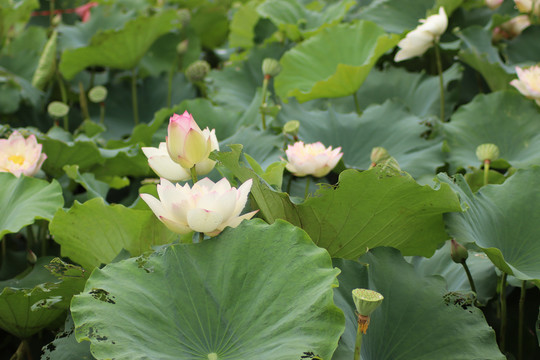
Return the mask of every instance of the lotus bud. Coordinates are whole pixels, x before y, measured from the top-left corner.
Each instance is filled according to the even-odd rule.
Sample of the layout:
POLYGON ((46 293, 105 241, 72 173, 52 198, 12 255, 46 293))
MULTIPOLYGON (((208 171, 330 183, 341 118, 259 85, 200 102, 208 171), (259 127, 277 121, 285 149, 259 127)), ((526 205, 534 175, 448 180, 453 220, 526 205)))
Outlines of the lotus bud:
POLYGON ((297 136, 299 130, 300 124, 301 123, 297 120, 291 120, 286 123, 285 124, 283 128, 283 133, 291 135, 294 137, 297 136))
POLYGON ((47 108, 48 112, 52 117, 59 118, 67 115, 69 111, 69 106, 62 102, 58 101, 54 101, 49 104, 47 108))
POLYGON ((186 76, 188 80, 192 83, 196 83, 202 81, 206 77, 210 70, 210 64, 204 60, 198 60, 187 67, 186 72, 186 76))
POLYGON ((358 324, 361 331, 365 334, 369 325, 371 313, 381 304, 384 298, 381 294, 377 292, 372 290, 364 289, 357 288, 352 291, 353 300, 355 305, 358 317, 358 324))
POLYGON ((262 67, 262 71, 266 78, 267 77, 274 77, 278 75, 281 70, 281 67, 279 63, 276 59, 270 58, 266 58, 263 60, 262 67))
POLYGON ((34 265, 37 261, 37 257, 34 252, 30 249, 28 249, 26 258, 28 262, 30 265, 34 265))
POLYGON ((182 55, 186 53, 188 49, 189 45, 189 41, 190 40, 186 39, 177 44, 176 51, 178 55, 182 55))
POLYGON ((498 159, 499 155, 499 150, 497 146, 493 144, 483 144, 479 146, 478 146, 476 150, 476 155, 479 160, 484 163, 485 161, 490 162, 495 160, 498 159))
POLYGON ((377 165, 377 164, 390 158, 390 156, 388 152, 385 148, 381 147, 374 147, 371 152, 370 158, 371 162, 371 167, 373 167, 377 165))
POLYGON ((452 260, 456 263, 460 263, 461 264, 465 262, 468 257, 468 250, 462 245, 453 239, 451 241, 451 256, 452 260))
POLYGON ((89 91, 88 96, 90 100, 94 103, 99 103, 103 102, 106 98, 108 94, 108 93, 107 89, 103 86, 95 86, 89 91))

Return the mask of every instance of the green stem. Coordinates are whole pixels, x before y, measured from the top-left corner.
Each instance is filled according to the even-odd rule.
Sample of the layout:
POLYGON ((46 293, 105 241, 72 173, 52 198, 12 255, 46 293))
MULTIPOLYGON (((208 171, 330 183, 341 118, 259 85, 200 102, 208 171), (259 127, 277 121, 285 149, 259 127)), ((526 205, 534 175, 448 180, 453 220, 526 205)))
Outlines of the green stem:
MULTIPOLYGON (((66 89, 58 69, 56 69, 55 73, 57 82, 60 90, 62 101, 63 103, 67 105, 68 104, 67 93, 66 89)), ((64 122, 64 129, 69 132, 69 124, 68 115, 63 116, 64 122)))
POLYGON ((442 67, 442 63, 440 54, 440 50, 438 40, 435 44, 435 48, 436 60, 437 67, 439 79, 440 95, 440 116, 441 122, 445 122, 445 110, 444 89, 443 76, 442 67))
POLYGON ((477 294, 477 290, 476 289, 475 284, 470 271, 466 263, 466 261, 464 261, 461 263, 466 273, 471 289, 475 294, 477 294))
POLYGON ((38 238, 41 242, 41 256, 46 256, 48 247, 47 229, 48 223, 44 220, 43 219, 39 225, 39 229, 38 238))
POLYGON ((266 130, 266 124, 265 113, 263 109, 265 107, 266 103, 266 99, 267 89, 270 76, 266 75, 264 77, 262 88, 262 95, 261 110, 262 126, 263 130, 266 130))
POLYGON ((132 80, 131 84, 132 100, 132 105, 134 120, 135 125, 138 125, 139 121, 138 107, 137 96, 137 75, 136 68, 132 68, 132 80))
POLYGON ((354 359, 355 360, 360 360, 361 356, 361 352, 362 338, 363 334, 361 330, 360 326, 358 326, 357 331, 355 346, 354 359))
POLYGON ((7 241, 6 237, 4 237, 0 239, 1 250, 2 258, 2 263, 3 265, 6 260, 7 256, 7 250, 6 241, 7 241))
POLYGON ((507 274, 503 272, 501 280, 500 299, 500 311, 501 315, 500 334, 500 339, 499 346, 500 350, 503 354, 505 353, 506 339, 507 317, 507 308, 505 292, 507 280, 507 274))
POLYGON ((308 199, 307 198, 309 194, 309 190, 310 180, 311 179, 309 175, 306 178, 305 194, 304 199, 308 199))
POLYGON ((102 102, 100 104, 100 124, 104 124, 105 110, 105 104, 106 103, 102 102))
POLYGON ((49 0, 49 5, 50 3, 49 10, 49 14, 50 26, 52 30, 53 25, 53 21, 55 9, 55 0, 49 0))
POLYGON ((490 160, 485 160, 484 163, 484 185, 486 185, 488 184, 489 174, 490 164, 490 160))
POLYGON ((362 114, 359 103, 357 98, 357 94, 356 92, 352 94, 352 98, 353 96, 356 111, 359 116, 362 114))
POLYGON ((85 91, 81 80, 78 84, 79 92, 79 100, 84 119, 82 120, 90 119, 90 116, 88 108, 88 104, 85 91))
POLYGON ((519 325, 518 332, 518 360, 523 360, 523 341, 524 319, 524 307, 526 295, 526 280, 523 280, 522 282, 520 298, 519 303, 519 314, 518 327, 519 325))
POLYGON ((291 195, 290 194, 291 188, 293 175, 290 175, 288 180, 286 190, 287 194, 291 195))
POLYGON ((203 232, 199 232, 199 243, 203 242, 205 235, 203 232))
POLYGON ((26 227, 27 232, 27 238, 26 245, 28 249, 30 246, 31 243, 32 245, 36 243, 36 239, 34 233, 32 229, 32 225, 30 225, 26 227))
POLYGON ((196 170, 195 164, 190 170, 191 176, 193 183, 194 185, 198 180, 196 170))
POLYGON ((167 101, 167 107, 169 108, 171 107, 172 99, 172 84, 174 73, 174 67, 170 69, 168 79, 167 101))

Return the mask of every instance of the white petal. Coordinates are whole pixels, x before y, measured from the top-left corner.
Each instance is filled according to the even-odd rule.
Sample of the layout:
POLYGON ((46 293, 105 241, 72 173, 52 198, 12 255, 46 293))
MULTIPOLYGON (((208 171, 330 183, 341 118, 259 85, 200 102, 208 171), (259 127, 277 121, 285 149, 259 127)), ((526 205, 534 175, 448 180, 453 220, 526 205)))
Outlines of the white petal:
POLYGON ((214 231, 222 222, 223 218, 218 212, 214 212, 198 208, 190 209, 187 214, 188 225, 192 230, 205 233, 214 231))
POLYGON ((165 216, 165 217, 169 216, 169 214, 166 210, 161 202, 153 196, 152 195, 143 193, 144 194, 140 194, 141 198, 143 199, 158 218, 165 216))
POLYGON ((159 217, 159 218, 166 226, 170 230, 176 233, 182 234, 186 234, 192 231, 192 229, 186 224, 172 220, 162 216, 163 217, 159 217))

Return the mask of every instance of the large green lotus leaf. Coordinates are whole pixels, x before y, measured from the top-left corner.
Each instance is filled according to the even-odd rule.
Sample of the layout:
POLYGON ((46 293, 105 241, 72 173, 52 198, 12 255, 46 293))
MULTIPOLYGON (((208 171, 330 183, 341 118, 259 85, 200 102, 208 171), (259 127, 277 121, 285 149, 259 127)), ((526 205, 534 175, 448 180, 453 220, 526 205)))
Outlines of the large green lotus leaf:
POLYGON ((258 162, 263 168, 277 161, 279 161, 281 153, 279 149, 283 144, 283 139, 281 138, 262 131, 252 126, 248 127, 242 127, 232 136, 222 141, 220 146, 227 145, 242 144, 244 152, 248 154, 258 162))
POLYGON ((514 63, 536 63, 540 62, 540 43, 537 41, 540 36, 540 25, 530 26, 524 30, 521 34, 508 43, 508 47, 506 48, 509 60, 514 63))
POLYGON ((479 246, 499 269, 522 280, 540 280, 540 244, 538 240, 540 236, 540 229, 535 221, 540 215, 540 167, 536 166, 531 168, 519 170, 501 185, 486 185, 475 194, 472 193, 462 176, 457 176, 455 183, 447 176, 442 174, 438 176, 441 182, 450 184, 463 201, 467 204, 468 208, 464 213, 447 214, 445 220, 449 233, 459 241, 467 243, 472 242, 479 246))
MULTIPOLYGON (((466 292, 471 291, 470 285, 463 266, 454 262, 451 258, 450 253, 450 242, 447 242, 442 248, 438 249, 431 258, 415 257, 410 261, 415 267, 416 271, 423 276, 436 275, 440 275, 445 279, 447 284, 446 289, 450 291, 466 292)), ((467 264, 471 272, 476 287, 478 300, 485 305, 495 294, 497 286, 497 276, 494 266, 487 256, 482 252, 469 250, 469 256, 467 260, 467 264)))
POLYGON ((145 53, 156 39, 178 26, 175 22, 177 19, 176 11, 170 10, 162 12, 150 17, 141 17, 127 23, 123 29, 117 30, 107 30, 99 33, 93 37, 89 46, 70 50, 65 50, 62 54, 61 60, 59 68, 62 73, 67 79, 71 79, 80 71, 89 66, 105 66, 120 69, 133 69, 145 53))
POLYGON ((71 315, 68 315, 64 326, 64 330, 58 333, 53 341, 42 348, 42 353, 41 360, 71 360, 75 359, 80 360, 91 360, 95 359, 90 352, 90 342, 84 342, 78 343, 74 334, 74 324, 71 315))
POLYGON ((82 268, 68 264, 57 258, 52 260, 48 257, 40 257, 30 271, 10 280, 0 282, 0 328, 5 330, 20 338, 26 338, 41 330, 52 323, 68 309, 72 296, 78 293, 83 289, 87 276, 82 268))
POLYGON ((459 57, 462 61, 476 70, 482 75, 492 91, 503 90, 510 87, 509 83, 512 79, 514 70, 503 63, 496 48, 492 45, 491 38, 491 33, 487 30, 477 25, 454 32, 462 41, 461 49, 459 53, 459 57))
POLYGON ((338 113, 331 108, 326 111, 309 111, 292 100, 289 104, 285 104, 279 115, 283 122, 293 119, 300 120, 299 138, 306 142, 311 143, 321 141, 325 146, 342 147, 343 159, 345 166, 360 169, 368 169, 371 164, 370 155, 373 147, 384 147, 390 155, 396 158, 401 168, 417 179, 423 176, 431 180, 436 174, 435 169, 444 164, 444 157, 442 151, 442 142, 438 140, 426 140, 421 135, 428 130, 419 118, 406 110, 405 106, 392 101, 388 101, 381 105, 369 106, 360 117, 355 113, 344 114, 338 113))
POLYGON ((229 23, 227 15, 228 9, 223 4, 211 2, 207 2, 197 8, 192 10, 191 14, 190 25, 200 39, 203 46, 212 49, 221 45, 227 38, 227 34, 229 23))
POLYGON ((299 359, 303 352, 314 351, 329 359, 344 328, 343 313, 334 305, 332 288, 337 285, 336 278, 338 270, 333 268, 328 252, 315 246, 303 231, 283 221, 268 226, 260 220, 245 221, 235 229, 228 229, 217 237, 198 244, 178 244, 169 246, 153 254, 108 265, 103 269, 95 269, 83 293, 74 299, 71 306, 77 340, 90 340, 93 355, 98 359, 201 359, 277 359, 282 360, 299 359))
POLYGON ((434 6, 434 0, 374 0, 367 6, 361 8, 357 15, 359 18, 371 21, 379 25, 387 32, 400 33, 413 29, 419 24, 418 20, 426 17, 426 12, 434 6))
POLYGON ((384 297, 383 304, 372 313, 370 323, 362 342, 362 360, 481 360, 485 359, 502 360, 506 358, 498 349, 493 329, 488 326, 481 311, 471 305, 461 305, 459 294, 454 297, 444 296, 446 292, 444 281, 440 277, 424 276, 417 274, 413 267, 404 260, 397 250, 388 248, 379 248, 372 250, 359 260, 365 265, 351 261, 336 261, 335 264, 343 270, 339 277, 340 286, 335 291, 335 302, 346 313, 346 329, 332 360, 349 360, 353 358, 357 319, 351 293, 353 288, 368 288, 381 293, 384 297))
POLYGON ((17 232, 25 226, 31 224, 37 219, 42 219, 51 220, 54 214, 63 204, 62 189, 58 182, 54 180, 50 183, 44 180, 23 176, 18 178, 10 173, 0 172, 0 215, 0 240, 5 234, 17 232))
POLYGON ((471 166, 478 167, 480 163, 476 156, 476 149, 480 144, 491 143, 497 145, 500 151, 500 157, 510 163, 513 167, 521 168, 540 163, 540 114, 536 105, 517 92, 503 91, 485 95, 481 94, 468 104, 461 107, 452 117, 449 123, 444 124, 443 131, 450 151, 448 161, 453 169, 471 166))
POLYGON ((294 95, 300 102, 325 97, 339 97, 354 94, 362 84, 379 57, 398 43, 399 36, 386 34, 383 29, 373 23, 366 21, 361 21, 353 24, 339 25, 325 29, 316 35, 298 45, 284 54, 281 60, 282 70, 275 80, 276 93, 283 99, 294 95))
POLYGON ((108 149, 99 149, 101 154, 105 160, 102 164, 97 164, 91 169, 97 176, 146 176, 150 171, 148 164, 148 160, 137 145, 132 145, 124 148, 108 149))
POLYGON ((156 217, 151 211, 130 209, 120 205, 105 205, 103 198, 94 198, 82 204, 77 202, 67 211, 60 209, 55 215, 49 227, 54 239, 61 247, 61 255, 69 258, 89 270, 112 261, 124 248, 133 256, 137 256, 151 249, 151 245, 158 245, 170 243, 176 239, 177 235, 169 231, 156 217))
POLYGON ((0 54, 0 67, 3 67, 12 73, 30 82, 38 65, 41 54, 47 42, 47 32, 45 28, 33 26, 26 29, 15 37, 10 43, 2 48, 0 54))
POLYGON ((87 199, 89 199, 97 197, 106 198, 108 192, 110 188, 108 184, 104 182, 97 180, 93 173, 86 173, 82 174, 80 173, 78 165, 66 165, 63 169, 68 177, 73 180, 80 185, 86 190, 87 194, 87 199))
POLYGON ((294 41, 309 37, 319 32, 326 27, 334 25, 341 21, 350 7, 354 5, 356 1, 342 1, 331 4, 317 11, 310 10, 297 0, 268 0, 257 7, 257 11, 263 18, 268 18, 280 29, 286 32, 289 37, 294 41))
POLYGON ((421 187, 410 175, 388 168, 376 167, 367 171, 345 170, 340 174, 338 188, 321 188, 314 196, 298 206, 299 216, 303 228, 317 245, 326 248, 333 257, 354 259, 363 254, 369 249, 379 246, 389 246, 399 249, 406 255, 417 255, 429 257, 434 253, 440 243, 448 238, 443 223, 443 213, 462 210, 457 197, 450 187, 443 184, 436 190, 427 185, 421 187))
POLYGON ((39 7, 39 0, 23 0, 19 1, 7 0, 0 0, 0 39, 4 40, 3 39, 8 32, 16 23, 21 22, 21 23, 26 22, 30 19, 32 10, 39 7))

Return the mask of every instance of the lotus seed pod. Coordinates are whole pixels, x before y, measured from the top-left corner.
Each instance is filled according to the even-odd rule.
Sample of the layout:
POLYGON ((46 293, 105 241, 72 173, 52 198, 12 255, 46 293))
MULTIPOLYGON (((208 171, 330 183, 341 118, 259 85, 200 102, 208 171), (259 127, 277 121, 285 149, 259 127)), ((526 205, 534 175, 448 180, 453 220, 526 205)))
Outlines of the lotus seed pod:
POLYGON ((64 116, 68 114, 69 110, 69 106, 59 101, 54 101, 49 104, 47 108, 48 112, 52 117, 59 118, 64 116))
POLYGON ((103 102, 106 98, 108 93, 107 89, 103 86, 96 86, 91 89, 88 94, 89 99, 94 103, 99 103, 103 102))
POLYGON ((365 316, 369 316, 382 302, 384 298, 381 294, 377 292, 372 290, 364 289, 357 288, 352 291, 353 300, 355 304, 358 314, 365 316))
POLYGON ((468 257, 468 250, 462 245, 453 239, 451 241, 451 256, 452 260, 456 263, 464 263, 468 257))
POLYGON ((209 63, 203 60, 198 60, 187 67, 186 72, 186 76, 190 82, 194 83, 202 81, 210 71, 210 67, 209 63))
POLYGON ((291 136, 296 136, 298 133, 300 125, 300 122, 297 120, 290 120, 284 125, 283 129, 283 133, 293 135, 291 136))
POLYGON ((176 51, 178 55, 182 55, 186 53, 188 49, 189 45, 189 41, 190 40, 186 39, 177 44, 176 51))
POLYGON ((490 162, 495 160, 498 159, 499 155, 499 148, 494 144, 483 144, 479 146, 478 146, 476 150, 476 155, 477 157, 481 162, 490 161, 490 162))
POLYGON ((182 25, 182 27, 184 27, 188 26, 191 19, 191 15, 189 10, 187 9, 179 9, 177 12, 177 14, 179 21, 182 25))
POLYGON ((262 71, 265 76, 267 76, 274 77, 278 75, 281 70, 281 67, 279 63, 276 59, 269 58, 265 58, 263 61, 262 66, 262 71))
POLYGON ((370 158, 371 162, 376 164, 382 161, 386 160, 390 158, 390 156, 388 152, 385 148, 381 147, 374 147, 371 152, 370 158))

